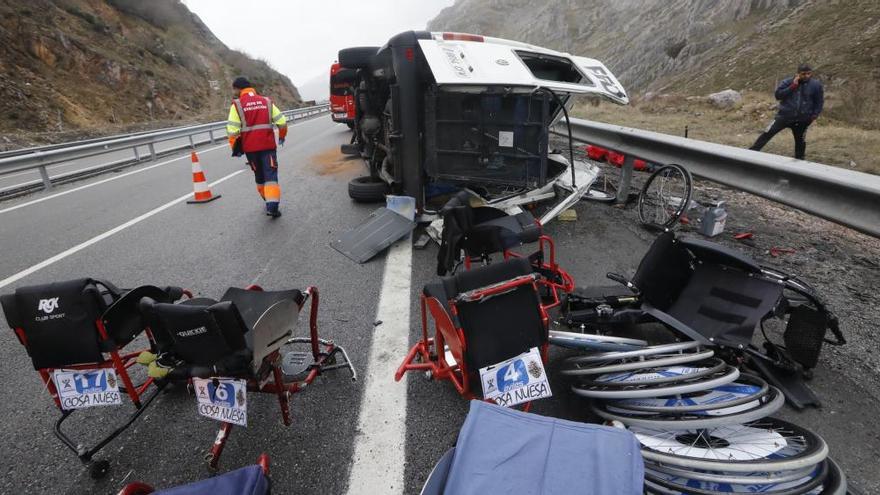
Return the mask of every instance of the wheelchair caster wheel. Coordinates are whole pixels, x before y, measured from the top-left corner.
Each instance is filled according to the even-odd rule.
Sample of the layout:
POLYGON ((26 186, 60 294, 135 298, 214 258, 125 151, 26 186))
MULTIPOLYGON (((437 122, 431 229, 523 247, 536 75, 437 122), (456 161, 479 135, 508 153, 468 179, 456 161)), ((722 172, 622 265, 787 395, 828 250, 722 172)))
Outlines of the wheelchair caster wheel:
POLYGON ((89 467, 89 473, 91 478, 96 480, 104 478, 110 470, 110 462, 107 460, 98 460, 91 463, 89 467))

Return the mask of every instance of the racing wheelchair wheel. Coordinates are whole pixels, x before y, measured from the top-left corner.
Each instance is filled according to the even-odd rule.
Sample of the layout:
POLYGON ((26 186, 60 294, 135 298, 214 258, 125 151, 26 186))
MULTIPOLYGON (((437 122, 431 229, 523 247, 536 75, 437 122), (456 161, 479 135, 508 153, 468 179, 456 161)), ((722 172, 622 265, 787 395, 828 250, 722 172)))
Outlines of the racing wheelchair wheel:
POLYGON ((638 214, 640 222, 645 226, 661 230, 673 228, 687 209, 692 195, 692 178, 689 172, 678 164, 668 164, 656 170, 647 180, 643 186, 638 199, 638 214))

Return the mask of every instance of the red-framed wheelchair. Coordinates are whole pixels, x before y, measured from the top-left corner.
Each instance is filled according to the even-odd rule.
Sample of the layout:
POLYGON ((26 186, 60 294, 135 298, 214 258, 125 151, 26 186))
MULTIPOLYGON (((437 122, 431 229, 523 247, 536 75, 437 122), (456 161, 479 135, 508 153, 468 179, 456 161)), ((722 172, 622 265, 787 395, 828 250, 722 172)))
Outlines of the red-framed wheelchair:
POLYGON ((540 222, 527 210, 512 215, 491 206, 471 206, 471 195, 466 191, 461 191, 449 199, 440 212, 443 222, 437 268, 437 274, 441 276, 456 272, 461 265, 468 271, 475 264, 489 265, 491 255, 501 253, 505 260, 516 257, 527 257, 535 272, 541 274, 540 283, 545 310, 560 305, 559 292, 568 293, 575 288, 574 279, 556 262, 555 245, 551 237, 543 233, 543 228, 540 222), (515 248, 537 242, 537 251, 525 256, 512 250, 515 248))
POLYGON ((92 477, 98 478, 106 474, 110 463, 105 460, 93 460, 94 455, 129 427, 156 397, 159 391, 153 378, 146 378, 139 384, 134 383, 132 368, 141 352, 154 346, 153 336, 143 323, 136 309, 137 300, 146 296, 165 302, 171 302, 182 297, 186 291, 175 287, 161 288, 146 286, 130 291, 123 291, 106 281, 85 278, 19 288, 13 293, 0 296, 0 301, 8 323, 27 352, 44 386, 61 414, 53 429, 55 436, 90 468, 92 477), (126 396, 133 410, 124 422, 88 447, 75 442, 62 429, 62 424, 78 410, 95 402, 120 402, 126 396), (142 332, 146 333, 148 348, 133 350, 126 349, 142 332))
MULTIPOLYGON (((173 382, 196 384, 197 379, 208 379, 206 389, 226 379, 242 380, 248 391, 276 394, 285 426, 290 424, 289 399, 325 371, 346 368, 356 380, 356 374, 344 349, 331 341, 319 338, 317 323, 319 296, 315 286, 305 290, 265 291, 254 285, 247 289, 229 288, 220 301, 204 298, 192 298, 174 303, 189 293, 181 288, 144 286, 123 292, 111 284, 89 278, 20 288, 0 298, 8 322, 27 351, 61 415, 54 426, 54 434, 89 467, 94 478, 102 477, 110 469, 108 460, 92 461, 95 454, 129 427, 153 401, 161 389, 173 382), (124 423, 89 447, 79 445, 62 431, 62 423, 81 407, 121 403, 124 395, 134 408, 124 423), (297 336, 299 312, 309 304, 309 327, 307 337, 297 336), (143 333, 148 347, 132 351, 125 348, 143 333), (135 364, 147 365, 146 377, 137 385, 133 377, 145 375, 135 364)), ((222 420, 220 429, 206 457, 210 468, 216 469, 233 423, 222 420)))
POLYGON ((426 285, 421 296, 422 337, 410 350, 395 374, 395 380, 399 381, 406 372, 424 372, 432 379, 451 381, 457 392, 467 399, 482 397, 479 370, 517 356, 534 348, 538 348, 543 362, 547 360, 548 330, 549 318, 539 296, 539 277, 526 258, 512 258, 504 261, 467 270, 426 285), (428 313, 434 323, 434 336, 429 336, 428 313))
MULTIPOLYGON (((140 311, 153 329, 157 350, 153 374, 160 374, 165 381, 186 381, 193 384, 197 396, 220 390, 219 381, 229 379, 245 380, 247 391, 273 394, 277 396, 283 422, 288 427, 291 422, 289 404, 291 396, 301 391, 323 372, 344 368, 349 370, 353 381, 357 378, 345 349, 331 341, 319 338, 317 321, 320 295, 316 286, 303 290, 266 291, 255 285, 246 289, 229 288, 219 301, 207 298, 196 298, 173 304, 142 298, 139 304, 140 311), (308 337, 296 337, 298 315, 308 302, 309 306, 309 322, 308 337), (208 385, 201 385, 193 379, 208 379, 208 385)), ((205 457, 210 468, 215 470, 235 422, 222 421, 217 435, 205 457)), ((243 396, 236 401, 246 402, 243 396)))

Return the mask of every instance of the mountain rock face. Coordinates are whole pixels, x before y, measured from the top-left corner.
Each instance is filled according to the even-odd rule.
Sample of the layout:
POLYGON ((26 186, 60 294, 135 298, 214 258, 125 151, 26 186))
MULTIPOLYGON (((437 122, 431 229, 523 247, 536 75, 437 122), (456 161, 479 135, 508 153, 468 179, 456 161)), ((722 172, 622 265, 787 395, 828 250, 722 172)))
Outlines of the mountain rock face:
POLYGON ((857 100, 880 100, 880 1, 874 0, 547 0, 540 2, 525 0, 457 0, 454 5, 443 10, 428 26, 428 30, 469 32, 523 41, 575 54, 596 58, 607 64, 631 93, 647 91, 702 95, 725 89, 771 91, 779 79, 793 75, 799 62, 805 61, 814 65, 817 74, 832 91, 839 90, 842 99, 853 98, 853 113, 860 113, 857 100))
POLYGON ((4 118, 0 120, 0 131, 91 130, 118 124, 182 120, 223 120, 232 94, 231 79, 240 74, 248 75, 261 92, 271 95, 279 107, 290 108, 301 103, 298 92, 288 79, 262 62, 227 47, 215 37, 207 27, 178 0, 0 0, 0 109, 4 118))

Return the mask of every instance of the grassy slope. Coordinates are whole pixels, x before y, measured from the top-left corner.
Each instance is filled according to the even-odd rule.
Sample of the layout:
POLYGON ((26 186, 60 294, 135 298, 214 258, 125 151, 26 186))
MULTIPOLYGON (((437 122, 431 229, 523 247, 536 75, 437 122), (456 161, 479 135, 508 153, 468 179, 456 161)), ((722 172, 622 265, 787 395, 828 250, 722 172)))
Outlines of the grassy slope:
POLYGON ((0 109, 6 117, 0 123, 3 139, 0 146, 24 145, 77 138, 77 134, 112 133, 134 128, 159 127, 201 120, 222 120, 231 96, 229 81, 237 74, 247 74, 282 107, 295 107, 300 101, 297 91, 287 78, 274 71, 265 63, 228 49, 201 22, 176 0, 152 0, 149 5, 127 2, 136 7, 126 9, 124 0, 112 1, 123 10, 100 0, 16 0, 0 3, 0 109), (214 90, 209 81, 218 81, 214 90))
MULTIPOLYGON (((716 108, 701 98, 687 98, 675 96, 658 97, 650 101, 637 101, 628 106, 620 106, 608 103, 601 103, 597 106, 584 103, 576 104, 572 114, 581 118, 682 136, 686 125, 689 130, 689 138, 741 147, 749 147, 759 134, 769 123, 775 113, 775 105, 770 94, 745 92, 743 106, 737 109, 724 110, 716 108)), ((837 120, 820 118, 809 130, 807 136, 807 160, 876 174, 880 174, 880 131, 858 128, 837 120)), ((782 131, 762 151, 793 157, 793 139, 790 132, 782 131)))

